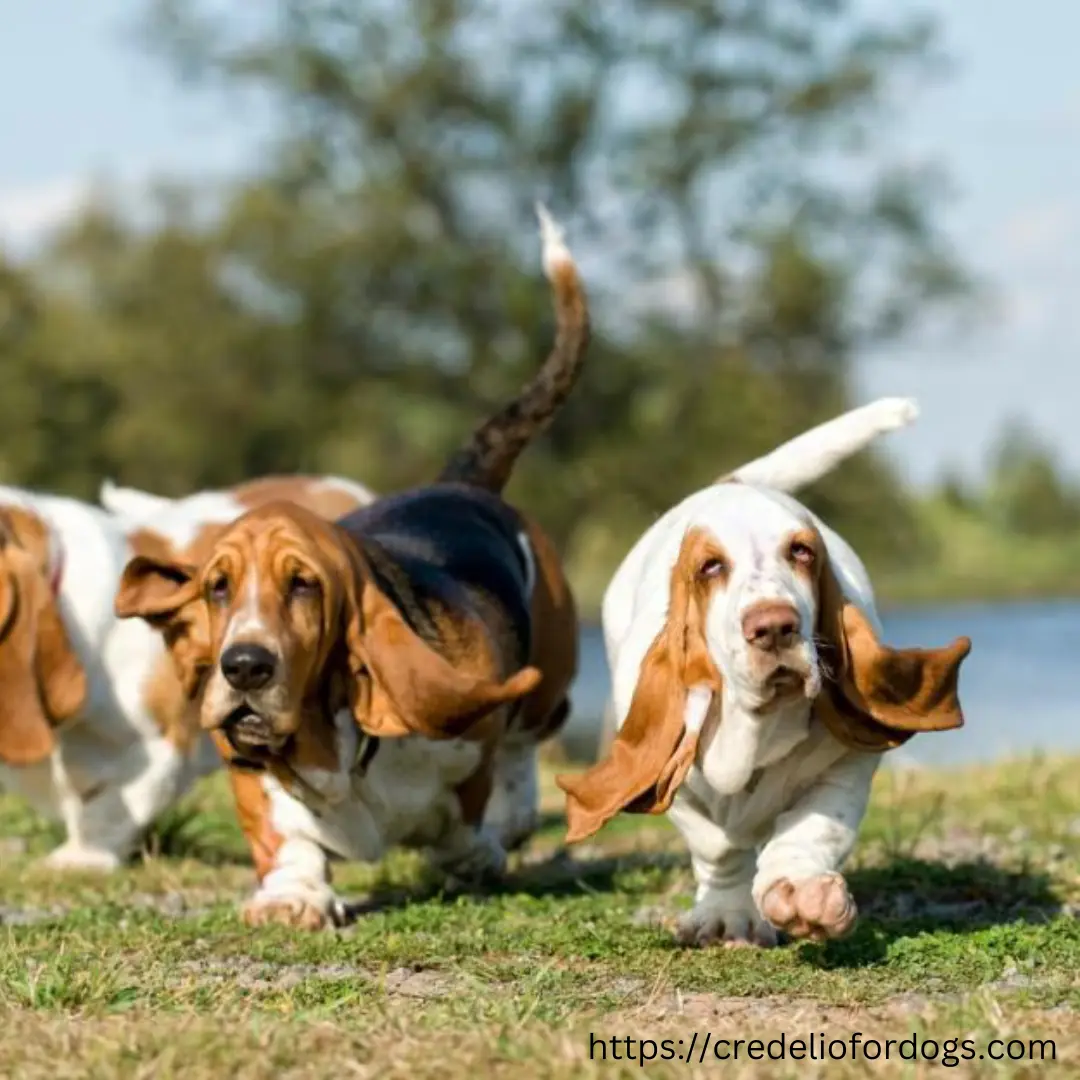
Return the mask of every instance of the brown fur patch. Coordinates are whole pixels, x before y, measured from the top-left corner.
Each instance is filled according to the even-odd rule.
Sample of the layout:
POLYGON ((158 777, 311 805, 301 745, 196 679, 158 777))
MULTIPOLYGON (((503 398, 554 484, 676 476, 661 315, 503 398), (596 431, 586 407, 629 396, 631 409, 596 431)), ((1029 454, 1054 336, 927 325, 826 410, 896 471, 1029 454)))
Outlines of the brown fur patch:
POLYGON ((0 686, 0 759, 16 766, 38 763, 51 753, 55 745, 54 728, 75 717, 83 708, 88 690, 86 675, 68 635, 53 588, 48 527, 34 513, 18 506, 0 509, 0 686))
POLYGON ((230 768, 228 774, 240 825, 252 853, 257 879, 260 883, 273 867, 277 853, 283 841, 272 825, 270 819, 270 800, 264 789, 262 775, 230 768))
POLYGON ((701 734, 686 729, 686 708, 690 689, 707 688, 715 700, 721 689, 721 675, 709 652, 704 629, 709 597, 723 575, 703 573, 709 563, 727 564, 727 556, 709 532, 695 527, 687 531, 671 574, 669 612, 642 662, 629 711, 613 742, 607 758, 583 774, 555 778, 567 795, 568 844, 593 834, 621 811, 654 814, 666 812, 695 759, 701 734))
POLYGON ((531 601, 532 644, 529 662, 543 674, 540 684, 522 703, 515 723, 523 730, 533 733, 537 742, 552 737, 561 729, 569 714, 568 693, 577 672, 579 633, 576 605, 553 544, 537 524, 523 517, 527 537, 532 549, 536 570, 536 580, 531 601))
POLYGON ((246 511, 272 502, 287 501, 305 507, 328 521, 334 521, 363 505, 352 492, 317 477, 301 476, 269 476, 238 485, 230 491, 246 511))

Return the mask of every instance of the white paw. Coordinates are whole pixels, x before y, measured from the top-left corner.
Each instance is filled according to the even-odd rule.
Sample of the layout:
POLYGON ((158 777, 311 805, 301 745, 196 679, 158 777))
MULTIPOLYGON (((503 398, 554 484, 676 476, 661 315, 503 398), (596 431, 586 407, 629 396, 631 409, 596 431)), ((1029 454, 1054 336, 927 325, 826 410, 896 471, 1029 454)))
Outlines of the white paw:
POLYGON ((679 919, 676 930, 676 939, 681 945, 701 947, 719 943, 726 948, 753 946, 772 947, 778 943, 775 931, 760 915, 749 898, 733 901, 726 898, 707 898, 696 903, 694 908, 679 919))
POLYGON ((891 397, 881 399, 870 406, 873 410, 879 427, 882 432, 900 429, 913 423, 919 417, 919 408, 917 402, 912 398, 891 397))
POLYGON ((344 925, 346 918, 346 909, 330 889, 299 889, 294 892, 261 889, 241 907, 241 917, 246 925, 256 927, 275 924, 311 931, 344 925))
POLYGON ((52 851, 49 855, 42 860, 42 865, 50 870, 69 871, 89 871, 101 873, 110 873, 120 868, 122 860, 117 854, 109 850, 68 841, 52 851))
POLYGON ((506 851, 515 850, 535 833, 539 825, 539 781, 535 747, 531 745, 523 749, 503 748, 496 764, 495 781, 484 814, 483 827, 498 839, 506 851))
POLYGON ((792 937, 820 941, 842 937, 851 931, 857 919, 857 908, 841 873, 831 872, 795 881, 783 877, 762 890, 761 910, 772 924, 792 937))

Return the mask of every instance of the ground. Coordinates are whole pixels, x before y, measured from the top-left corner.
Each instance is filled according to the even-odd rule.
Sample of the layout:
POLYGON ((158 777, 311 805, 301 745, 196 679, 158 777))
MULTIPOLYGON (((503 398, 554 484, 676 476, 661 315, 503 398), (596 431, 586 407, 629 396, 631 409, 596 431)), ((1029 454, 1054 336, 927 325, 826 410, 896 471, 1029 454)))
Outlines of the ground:
POLYGON ((252 880, 219 776, 205 784, 158 831, 145 858, 128 872, 106 879, 60 877, 33 864, 57 837, 10 798, 0 804, 0 1075, 23 1079, 138 1078, 509 1077, 522 1080, 553 1076, 889 1076, 938 1074, 948 1039, 970 1039, 974 1059, 948 1068, 953 1075, 1048 1075, 1080 1060, 1080 924, 1072 908, 1080 902, 1080 762, 1052 759, 958 773, 892 772, 880 775, 849 879, 862 913, 855 935, 840 943, 787 945, 769 952, 678 949, 669 935, 673 917, 689 903, 690 873, 677 836, 662 819, 623 818, 568 858, 562 846, 557 791, 548 783, 549 824, 518 861, 504 890, 483 896, 443 895, 410 855, 398 855, 379 868, 342 867, 336 881, 367 908, 348 930, 313 934, 242 927, 235 911, 252 880), (931 1039, 939 1063, 915 1066, 895 1043, 889 1061, 751 1060, 744 1045, 738 1061, 713 1058, 718 1039, 801 1039, 825 1038, 931 1039), (992 1039, 1055 1040, 1029 1060, 993 1065, 986 1055, 992 1039), (626 1037, 656 1041, 656 1062, 627 1061, 626 1037), (695 1062, 660 1059, 669 1056, 694 1049, 695 1062))

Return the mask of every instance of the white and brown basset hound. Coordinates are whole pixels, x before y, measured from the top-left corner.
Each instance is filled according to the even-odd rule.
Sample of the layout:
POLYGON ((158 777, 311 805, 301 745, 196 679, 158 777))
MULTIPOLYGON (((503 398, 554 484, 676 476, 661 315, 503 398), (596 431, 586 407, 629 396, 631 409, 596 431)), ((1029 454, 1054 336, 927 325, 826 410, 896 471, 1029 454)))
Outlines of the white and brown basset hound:
POLYGON ((115 596, 125 564, 138 553, 176 553, 206 545, 229 522, 253 506, 285 495, 333 516, 370 501, 367 490, 333 478, 284 477, 252 482, 226 491, 158 505, 157 512, 131 520, 70 498, 0 487, 0 788, 26 799, 37 812, 63 822, 67 838, 46 860, 54 868, 113 870, 134 852, 145 829, 199 777, 220 765, 222 759, 202 731, 159 634, 143 623, 121 621, 114 613, 115 596))
POLYGON ((583 840, 620 812, 667 813, 689 846, 697 887, 695 907, 679 922, 681 942, 774 945, 777 931, 817 939, 842 935, 852 927, 857 911, 840 871, 853 846, 881 755, 920 732, 951 729, 963 723, 957 694, 960 664, 971 648, 966 637, 943 649, 895 649, 883 644, 873 591, 863 563, 847 543, 801 504, 763 481, 795 486, 811 463, 787 471, 781 452, 683 500, 640 538, 615 574, 604 597, 603 616, 618 731, 606 758, 585 774, 558 778, 567 795, 568 842, 583 840))

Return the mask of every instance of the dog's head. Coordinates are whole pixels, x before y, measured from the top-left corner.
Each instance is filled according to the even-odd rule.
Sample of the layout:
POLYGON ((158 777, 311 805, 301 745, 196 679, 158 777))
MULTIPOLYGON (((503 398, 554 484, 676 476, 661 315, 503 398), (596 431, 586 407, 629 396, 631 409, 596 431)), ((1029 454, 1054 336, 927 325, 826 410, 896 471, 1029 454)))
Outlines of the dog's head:
POLYGON ((539 673, 528 667, 504 682, 448 660, 422 638, 379 588, 365 554, 341 528, 291 503, 273 503, 251 511, 223 530, 199 566, 145 556, 135 557, 125 570, 117 601, 118 612, 161 624, 185 612, 205 620, 205 644, 195 663, 205 670, 201 706, 202 727, 222 733, 238 755, 250 758, 317 741, 316 731, 329 731, 334 712, 348 707, 365 733, 383 737, 416 734, 437 738, 466 734, 473 721, 529 692, 539 680, 539 673))
POLYGON ((842 743, 861 750, 882 751, 899 745, 918 731, 945 730, 963 723, 957 696, 958 671, 971 643, 964 637, 943 650, 893 649, 881 644, 869 620, 845 594, 823 538, 811 515, 792 499, 742 484, 726 485, 711 497, 707 512, 683 534, 670 576, 668 615, 642 661, 630 709, 606 760, 581 777, 559 779, 568 796, 572 840, 591 834, 618 811, 663 812, 696 759, 701 728, 720 696, 732 707, 762 716, 800 698, 812 703, 816 715, 842 743))
POLYGON ((59 608, 59 553, 53 549, 48 528, 43 521, 28 509, 11 506, 0 509, 0 720, 0 760, 13 765, 31 765, 46 759, 55 747, 55 728, 79 713, 87 697, 87 676, 69 638, 59 608))

